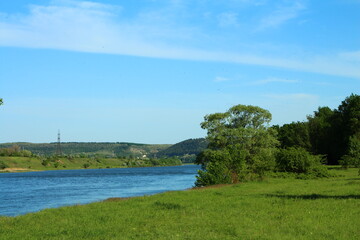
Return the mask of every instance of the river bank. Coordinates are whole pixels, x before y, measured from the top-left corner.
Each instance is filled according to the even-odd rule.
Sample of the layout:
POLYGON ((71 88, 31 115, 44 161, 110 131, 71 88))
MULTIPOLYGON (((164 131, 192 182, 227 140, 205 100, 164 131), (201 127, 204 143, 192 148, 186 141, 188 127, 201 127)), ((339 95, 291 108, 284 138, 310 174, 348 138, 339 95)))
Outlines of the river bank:
POLYGON ((123 158, 80 158, 58 157, 47 158, 35 157, 8 157, 0 156, 0 173, 9 172, 25 172, 36 171, 59 170, 93 169, 114 168, 143 167, 168 166, 173 166, 182 165, 182 162, 178 159, 173 158, 163 159, 149 159, 143 158, 139 159, 123 158))
POLYGON ((360 233, 356 219, 360 219, 359 204, 360 197, 358 190, 360 179, 356 169, 343 170, 339 169, 332 169, 338 177, 320 179, 304 180, 292 178, 268 178, 260 182, 249 182, 233 185, 227 185, 214 188, 202 188, 190 191, 175 191, 152 195, 111 201, 104 201, 83 205, 44 210, 39 212, 17 217, 0 217, 0 236, 4 239, 38 239, 200 239, 204 238, 209 239, 359 239, 360 233))

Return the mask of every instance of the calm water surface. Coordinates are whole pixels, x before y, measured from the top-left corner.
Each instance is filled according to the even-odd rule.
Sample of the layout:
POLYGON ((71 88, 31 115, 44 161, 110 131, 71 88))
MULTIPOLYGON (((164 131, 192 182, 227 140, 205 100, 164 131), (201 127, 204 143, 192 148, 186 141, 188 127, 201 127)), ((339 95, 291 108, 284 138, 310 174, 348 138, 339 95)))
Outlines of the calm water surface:
POLYGON ((16 173, 0 173, 0 215, 15 216, 48 208, 53 208, 61 206, 88 203, 103 200, 112 197, 127 197, 153 194, 173 190, 181 190, 189 188, 194 185, 195 179, 199 166, 195 165, 184 165, 186 166, 131 168, 109 169, 69 170, 63 170, 36 172, 16 173))

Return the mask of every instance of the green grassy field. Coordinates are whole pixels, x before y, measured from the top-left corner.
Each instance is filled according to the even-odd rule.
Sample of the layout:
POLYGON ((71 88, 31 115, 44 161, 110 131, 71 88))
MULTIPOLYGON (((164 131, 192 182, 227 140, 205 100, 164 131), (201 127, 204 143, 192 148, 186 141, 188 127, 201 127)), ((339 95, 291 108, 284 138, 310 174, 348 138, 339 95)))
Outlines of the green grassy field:
POLYGON ((17 217, 0 217, 0 239, 150 239, 328 239, 360 239, 360 179, 356 169, 343 170, 335 169, 331 171, 340 176, 324 179, 308 180, 277 178, 270 178, 260 182, 253 182, 184 191, 172 192, 128 199, 116 199, 84 205, 43 210, 39 212, 17 217))
POLYGON ((45 164, 42 164, 43 160, 35 157, 6 157, 0 156, 0 163, 4 163, 8 167, 4 169, 0 169, 0 172, 15 172, 19 171, 48 170, 82 169, 87 168, 91 169, 106 168, 113 168, 136 167, 158 166, 175 165, 181 165, 181 161, 177 159, 159 159, 155 160, 143 159, 105 158, 74 158, 70 159, 66 158, 57 158, 50 160, 45 164))

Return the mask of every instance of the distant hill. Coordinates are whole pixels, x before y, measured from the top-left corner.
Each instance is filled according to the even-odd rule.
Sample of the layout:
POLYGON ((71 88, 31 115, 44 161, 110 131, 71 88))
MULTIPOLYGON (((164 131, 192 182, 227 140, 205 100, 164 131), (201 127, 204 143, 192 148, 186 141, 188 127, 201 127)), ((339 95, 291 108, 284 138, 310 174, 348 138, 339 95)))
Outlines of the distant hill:
MULTIPOLYGON (((197 154, 199 153, 207 147, 207 141, 203 138, 196 139, 189 139, 173 145, 169 144, 144 144, 121 142, 65 142, 61 143, 61 149, 63 154, 68 155, 76 155, 93 156, 98 155, 104 157, 142 157, 145 155, 152 158, 168 158, 175 157, 179 158, 184 162, 193 162, 197 154)), ((6 143, 0 144, 0 148, 8 148, 17 145, 23 150, 28 150, 35 154, 39 155, 50 156, 55 154, 57 143, 35 143, 18 142, 14 143, 6 143)))
POLYGON ((180 158, 183 162, 193 162, 195 159, 197 154, 204 150, 207 146, 208 144, 205 138, 198 138, 196 139, 190 139, 180 142, 169 147, 156 153, 156 156, 161 158, 164 157, 176 157, 180 158))
MULTIPOLYGON (((87 155, 85 156, 99 155, 109 157, 114 157, 118 156, 125 157, 137 157, 145 155, 152 155, 171 146, 171 144, 143 144, 131 143, 119 142, 115 143, 105 142, 97 143, 99 142, 62 142, 61 147, 62 153, 68 155, 87 155)), ((35 154, 48 156, 52 155, 56 153, 56 147, 57 143, 28 143, 18 142, 16 143, 6 143, 0 144, 0 148, 6 148, 10 147, 14 145, 18 145, 21 149, 30 151, 35 154)))

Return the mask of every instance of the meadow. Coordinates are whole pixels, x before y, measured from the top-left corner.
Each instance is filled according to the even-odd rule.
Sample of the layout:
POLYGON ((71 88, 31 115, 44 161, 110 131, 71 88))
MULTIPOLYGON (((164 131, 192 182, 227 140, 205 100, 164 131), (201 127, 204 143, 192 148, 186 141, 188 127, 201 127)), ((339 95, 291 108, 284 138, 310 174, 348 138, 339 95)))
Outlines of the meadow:
POLYGON ((357 169, 344 170, 333 166, 330 170, 334 177, 308 180, 297 179, 292 177, 284 178, 273 176, 257 182, 248 182, 237 184, 206 187, 126 199, 110 199, 96 203, 51 209, 16 217, 0 217, 0 239, 7 239, 158 239, 360 239, 359 221, 360 217, 360 179, 357 169))

